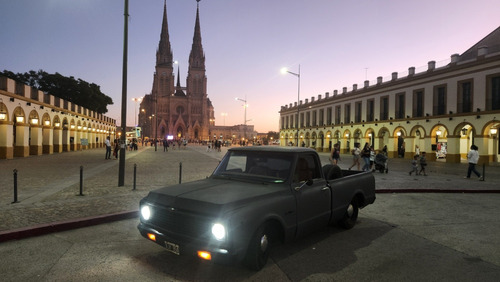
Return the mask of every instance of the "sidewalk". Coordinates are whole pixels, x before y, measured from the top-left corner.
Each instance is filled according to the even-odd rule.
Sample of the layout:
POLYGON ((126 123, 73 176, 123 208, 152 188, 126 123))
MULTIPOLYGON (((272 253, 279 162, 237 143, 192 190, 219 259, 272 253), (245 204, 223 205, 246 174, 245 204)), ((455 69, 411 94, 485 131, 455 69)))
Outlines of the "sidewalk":
MULTIPOLYGON (((126 151, 125 186, 118 187, 119 160, 104 160, 105 149, 97 149, 6 160, 0 160, 0 241, 20 238, 122 219, 136 217, 139 202, 150 190, 179 183, 181 162, 182 164, 182 183, 204 178, 210 175, 228 149, 223 147, 222 152, 206 152, 206 146, 189 144, 186 149, 163 151, 163 147, 139 147, 138 151, 126 151), (12 203, 14 199, 14 169, 17 169, 18 187, 18 203, 12 203), (80 196, 80 166, 83 166, 83 196, 80 196), (133 190, 134 165, 136 165, 136 190, 133 190)), ((486 167, 485 181, 479 181, 474 178, 464 179, 467 169, 467 164, 450 164, 439 162, 429 162, 427 170, 428 176, 409 176, 410 161, 402 159, 389 159, 389 173, 374 172, 377 192, 483 192, 500 193, 500 167, 486 167)), ((340 165, 343 169, 347 169, 352 163, 351 155, 342 155, 340 165)), ((328 153, 319 153, 323 165, 328 163, 328 153)), ((477 168, 482 172, 482 166, 477 168)))

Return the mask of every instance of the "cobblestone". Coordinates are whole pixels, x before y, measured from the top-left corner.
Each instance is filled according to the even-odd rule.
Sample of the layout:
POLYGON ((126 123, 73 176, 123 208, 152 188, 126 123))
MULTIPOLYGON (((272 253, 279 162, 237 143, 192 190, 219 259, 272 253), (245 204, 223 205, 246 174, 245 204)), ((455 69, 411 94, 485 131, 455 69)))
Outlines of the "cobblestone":
MULTIPOLYGON (((227 149, 223 148, 222 152, 206 152, 206 146, 190 145, 185 149, 164 151, 161 145, 156 152, 154 147, 139 147, 139 151, 126 151, 125 186, 118 187, 119 160, 104 160, 105 149, 97 149, 6 160, 0 160, 0 232, 39 225, 122 212, 138 210, 139 200, 152 190, 179 183, 180 162, 182 165, 182 182, 187 182, 207 177, 211 174, 227 149), (13 169, 18 170, 18 203, 13 203, 13 169), (83 166, 83 196, 79 196, 80 178, 80 166, 83 166), (136 165, 136 190, 133 190, 134 165, 136 165)), ((450 164, 442 162, 428 162, 428 176, 409 176, 410 161, 402 159, 389 159, 389 173, 385 174, 374 172, 377 190, 382 191, 414 192, 415 190, 454 191, 472 192, 479 191, 499 192, 500 174, 500 166, 486 166, 486 181, 479 181, 475 179, 463 179, 467 169, 467 164, 450 164)), ((349 154, 341 157, 340 166, 345 169, 352 165, 349 154)), ((328 163, 328 153, 319 153, 323 164, 328 163)))

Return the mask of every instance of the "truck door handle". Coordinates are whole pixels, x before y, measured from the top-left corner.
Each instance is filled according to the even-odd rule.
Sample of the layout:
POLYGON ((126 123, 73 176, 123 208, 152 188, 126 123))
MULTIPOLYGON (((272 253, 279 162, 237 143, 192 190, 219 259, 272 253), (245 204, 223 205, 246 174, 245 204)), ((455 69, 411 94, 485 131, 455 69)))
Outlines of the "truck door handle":
POLYGON ((329 190, 329 187, 324 187, 320 190, 323 191, 329 190))

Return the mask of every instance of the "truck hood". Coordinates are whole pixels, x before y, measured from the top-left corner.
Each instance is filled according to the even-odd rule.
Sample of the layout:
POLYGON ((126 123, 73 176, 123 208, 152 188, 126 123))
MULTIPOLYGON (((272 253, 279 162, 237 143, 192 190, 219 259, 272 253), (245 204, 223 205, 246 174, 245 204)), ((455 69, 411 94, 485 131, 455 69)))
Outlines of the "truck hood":
POLYGON ((284 184, 279 184, 256 182, 248 182, 208 178, 183 184, 176 185, 162 188, 152 191, 149 194, 144 200, 153 204, 175 209, 182 210, 198 211, 202 213, 218 213, 224 208, 228 208, 243 205, 250 199, 256 200, 253 198, 263 197, 269 194, 282 192, 286 189, 284 184))

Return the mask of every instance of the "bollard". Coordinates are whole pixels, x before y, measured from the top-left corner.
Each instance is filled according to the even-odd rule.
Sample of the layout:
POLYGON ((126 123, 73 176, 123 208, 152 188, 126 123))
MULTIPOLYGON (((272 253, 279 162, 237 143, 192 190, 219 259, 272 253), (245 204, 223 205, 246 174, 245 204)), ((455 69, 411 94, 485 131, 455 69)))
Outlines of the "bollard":
POLYGON ((80 194, 78 195, 83 196, 83 166, 80 166, 80 194))
POLYGON ((18 173, 17 169, 15 169, 13 170, 14 182, 14 202, 13 200, 12 204, 14 203, 18 203, 18 199, 17 182, 17 171, 18 173))
POLYGON ((182 162, 180 162, 179 167, 179 184, 181 184, 182 174, 182 162))
POLYGON ((134 164, 133 180, 133 190, 136 190, 136 178, 137 164, 134 164))

